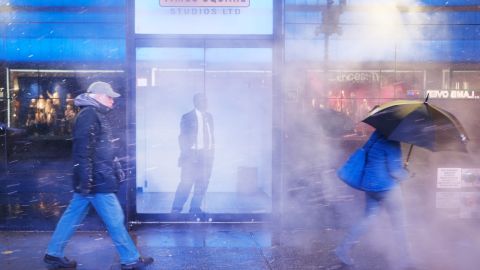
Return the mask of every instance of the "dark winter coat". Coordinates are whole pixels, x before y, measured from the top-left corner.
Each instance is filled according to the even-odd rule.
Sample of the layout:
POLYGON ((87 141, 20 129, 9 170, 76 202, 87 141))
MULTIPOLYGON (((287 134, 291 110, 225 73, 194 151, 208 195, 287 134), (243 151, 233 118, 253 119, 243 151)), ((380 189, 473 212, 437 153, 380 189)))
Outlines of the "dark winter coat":
POLYGON ((81 108, 75 120, 73 135, 73 183, 75 192, 84 194, 105 193, 117 192, 118 188, 118 182, 114 173, 114 158, 111 129, 109 122, 106 116, 110 109, 90 97, 86 94, 82 94, 75 98, 75 105, 81 108))
POLYGON ((366 149, 369 148, 366 161, 362 183, 362 190, 376 192, 389 190, 395 186, 399 181, 405 179, 408 175, 407 171, 403 168, 401 148, 399 142, 386 139, 383 135, 376 131, 371 136, 369 140, 366 144, 366 149))

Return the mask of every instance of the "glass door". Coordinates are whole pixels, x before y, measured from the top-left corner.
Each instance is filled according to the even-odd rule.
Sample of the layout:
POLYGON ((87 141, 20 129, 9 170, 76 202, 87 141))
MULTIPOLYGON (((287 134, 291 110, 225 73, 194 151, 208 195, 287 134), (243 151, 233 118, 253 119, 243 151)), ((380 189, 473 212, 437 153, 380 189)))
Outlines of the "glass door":
POLYGON ((211 181, 205 202, 205 206, 210 212, 219 213, 270 213, 272 198, 272 101, 271 48, 207 48, 206 53, 206 90, 209 100, 210 108, 215 120, 216 144, 216 156, 211 181))
POLYGON ((137 48, 136 93, 136 155, 137 213, 147 213, 151 214, 170 213, 174 196, 180 177, 180 169, 177 164, 180 153, 178 139, 181 115, 192 109, 192 98, 195 93, 204 91, 204 48, 137 48))
MULTIPOLYGON (((206 193, 201 199, 200 209, 213 220, 223 215, 234 215, 238 218, 251 220, 252 215, 271 213, 272 200, 272 48, 178 48, 138 47, 136 52, 136 210, 138 214, 165 214, 172 218, 172 205, 180 183, 182 170, 178 165, 180 150, 179 144, 180 124, 181 117, 194 109, 193 96, 197 93, 204 93, 207 99, 208 109, 212 116, 214 129, 215 151, 211 175, 208 179, 206 193)), ((192 216, 189 210, 195 187, 195 182, 181 211, 176 216, 192 216)))

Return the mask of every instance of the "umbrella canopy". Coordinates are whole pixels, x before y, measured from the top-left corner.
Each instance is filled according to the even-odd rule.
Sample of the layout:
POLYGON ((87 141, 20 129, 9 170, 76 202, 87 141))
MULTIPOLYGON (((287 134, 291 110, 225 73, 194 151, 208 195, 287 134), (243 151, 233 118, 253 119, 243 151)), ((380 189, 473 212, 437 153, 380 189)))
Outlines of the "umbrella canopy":
POLYGON ((363 121, 375 128, 389 139, 407 143, 426 148, 432 151, 440 151, 449 150, 466 152, 466 142, 468 138, 464 129, 456 117, 447 111, 428 103, 428 96, 426 101, 400 100, 385 103, 373 109, 363 121))

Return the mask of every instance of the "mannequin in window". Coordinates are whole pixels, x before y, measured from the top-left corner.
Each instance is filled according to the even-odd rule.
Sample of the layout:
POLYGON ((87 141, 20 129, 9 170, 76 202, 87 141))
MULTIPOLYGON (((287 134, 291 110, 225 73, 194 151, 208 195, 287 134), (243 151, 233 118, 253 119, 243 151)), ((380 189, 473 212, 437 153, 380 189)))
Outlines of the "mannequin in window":
POLYGON ((47 93, 48 96, 51 100, 52 98, 52 103, 55 107, 59 107, 60 105, 60 93, 59 95, 60 86, 59 84, 55 84, 54 88, 52 93, 48 92, 47 93))
POLYGON ((25 125, 28 134, 33 134, 35 132, 35 128, 36 122, 35 117, 33 113, 28 113, 25 125))
POLYGON ((44 97, 43 95, 39 95, 36 105, 37 110, 40 110, 44 112, 46 102, 44 97))
POLYGON ((193 214, 202 214, 201 204, 207 189, 212 170, 214 155, 214 130, 213 117, 207 110, 207 99, 204 93, 196 93, 193 99, 194 109, 182 116, 180 126, 179 144, 181 153, 179 159, 178 164, 181 169, 181 177, 180 182, 177 188, 172 208, 172 213, 180 213, 184 205, 193 186, 194 190, 189 212, 193 214))
POLYGON ((76 113, 72 105, 68 104, 67 103, 64 113, 64 125, 62 133, 65 134, 71 134, 72 130, 72 128, 76 114, 76 113))
POLYGON ((29 108, 29 112, 33 113, 34 112, 35 112, 37 106, 37 102, 36 99, 31 99, 30 101, 29 108))
POLYGON ((74 99, 72 97, 71 93, 67 93, 66 98, 66 103, 67 105, 71 105, 73 108, 74 104, 74 99))
POLYGON ((54 127, 55 129, 56 119, 56 112, 52 99, 47 99, 46 102, 45 113, 46 111, 46 122, 48 126, 49 126, 51 130, 49 131, 53 132, 54 127))

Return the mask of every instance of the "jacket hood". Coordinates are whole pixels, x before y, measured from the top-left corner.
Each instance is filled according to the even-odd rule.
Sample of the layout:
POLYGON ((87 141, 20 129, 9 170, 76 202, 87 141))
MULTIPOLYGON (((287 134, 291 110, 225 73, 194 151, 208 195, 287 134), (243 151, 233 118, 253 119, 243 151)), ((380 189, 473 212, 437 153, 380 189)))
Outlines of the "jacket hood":
POLYGON ((82 107, 91 106, 95 107, 95 108, 104 113, 106 113, 110 111, 111 109, 107 107, 100 103, 89 95, 88 93, 84 93, 79 95, 74 99, 74 104, 78 107, 82 107))

